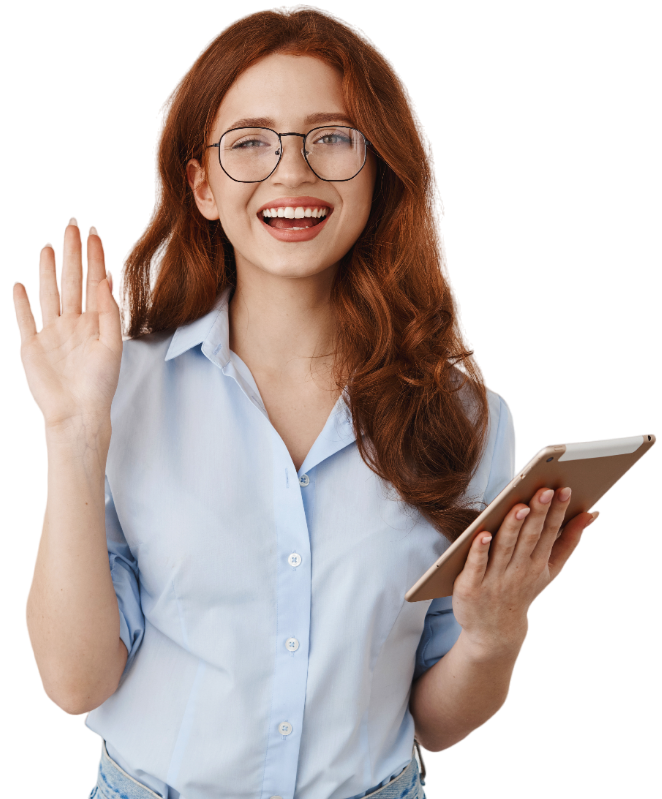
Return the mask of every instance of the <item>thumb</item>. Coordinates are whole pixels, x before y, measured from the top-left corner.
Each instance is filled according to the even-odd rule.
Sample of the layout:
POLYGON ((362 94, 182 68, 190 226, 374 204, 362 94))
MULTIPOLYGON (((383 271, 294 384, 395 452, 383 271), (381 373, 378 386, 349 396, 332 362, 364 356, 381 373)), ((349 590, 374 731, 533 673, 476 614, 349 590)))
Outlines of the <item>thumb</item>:
POLYGON ((571 518, 564 527, 561 534, 557 539, 552 548, 549 559, 549 568, 551 580, 557 576, 579 543, 584 529, 597 518, 598 512, 593 513, 583 512, 571 518))
POLYGON ((107 277, 98 284, 97 295, 97 302, 99 317, 99 337, 102 342, 112 350, 122 350, 122 341, 121 322, 119 312, 119 308, 112 294, 112 276, 109 281, 107 277))
POLYGON ((106 275, 106 277, 97 284, 97 308, 99 309, 99 313, 108 313, 109 308, 108 303, 108 297, 114 300, 113 293, 113 289, 112 278, 106 275))

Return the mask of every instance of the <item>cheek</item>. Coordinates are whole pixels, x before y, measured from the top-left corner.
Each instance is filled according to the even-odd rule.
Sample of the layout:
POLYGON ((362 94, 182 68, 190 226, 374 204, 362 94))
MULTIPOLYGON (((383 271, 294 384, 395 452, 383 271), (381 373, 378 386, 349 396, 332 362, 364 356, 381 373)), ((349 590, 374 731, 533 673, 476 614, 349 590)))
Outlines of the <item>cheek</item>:
POLYGON ((374 181, 367 180, 361 185, 357 185, 352 195, 347 198, 346 207, 348 212, 346 216, 348 232, 351 230, 354 239, 358 238, 368 220, 370 213, 372 201, 374 181))
POLYGON ((234 239, 239 235, 244 236, 250 225, 251 221, 247 208, 250 198, 254 191, 253 187, 233 182, 227 177, 225 181, 218 181, 213 188, 214 195, 221 225, 232 244, 236 246, 234 239))

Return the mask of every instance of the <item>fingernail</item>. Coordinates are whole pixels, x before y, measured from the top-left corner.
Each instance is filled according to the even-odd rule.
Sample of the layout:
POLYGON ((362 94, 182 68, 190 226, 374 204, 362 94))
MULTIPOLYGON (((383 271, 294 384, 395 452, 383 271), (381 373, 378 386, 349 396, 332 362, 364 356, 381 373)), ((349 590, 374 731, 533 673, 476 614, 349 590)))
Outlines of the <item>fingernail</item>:
POLYGON ((562 501, 567 501, 570 497, 572 492, 570 487, 564 487, 559 493, 559 499, 562 501))
POLYGON ((539 500, 542 504, 546 504, 550 502, 554 494, 554 490, 548 489, 541 494, 539 500))
POLYGON ((485 544, 489 543, 493 537, 490 535, 487 536, 483 536, 482 539, 482 543, 485 544))
POLYGON ((90 229, 89 234, 92 235, 98 235, 97 230, 93 225, 90 229))
POLYGON ((600 512, 598 511, 599 512, 594 512, 590 515, 592 515, 592 519, 590 520, 586 526, 587 527, 595 521, 599 515, 600 512))
POLYGON ((531 508, 527 507, 519 510, 515 515, 516 519, 521 520, 525 518, 530 512, 531 508))
POLYGON ((50 243, 46 243, 48 244, 44 245, 44 248, 49 247, 52 249, 52 244, 50 243))
POLYGON ((112 285, 113 287, 112 276, 110 270, 106 270, 106 276, 108 280, 109 286, 112 294, 112 285))
POLYGON ((70 225, 78 226, 77 219, 72 217, 69 222, 69 226, 70 225))

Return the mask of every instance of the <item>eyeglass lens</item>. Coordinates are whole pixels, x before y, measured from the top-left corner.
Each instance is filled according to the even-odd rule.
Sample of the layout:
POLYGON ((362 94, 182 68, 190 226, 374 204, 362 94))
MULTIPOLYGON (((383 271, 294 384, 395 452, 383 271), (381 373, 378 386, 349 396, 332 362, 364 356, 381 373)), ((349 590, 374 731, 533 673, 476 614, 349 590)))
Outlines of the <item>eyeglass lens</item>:
MULTIPOLYGON (((265 128, 241 128, 224 133, 220 143, 219 153, 221 165, 228 175, 235 180, 243 182, 256 182, 266 179, 277 165, 280 155, 280 140, 274 132, 265 128)), ((313 130, 306 140, 306 156, 311 169, 322 179, 339 181, 352 179, 361 169, 365 161, 366 151, 365 141, 360 132, 352 128, 340 126, 331 126, 313 130)), ((292 137, 283 137, 283 143, 287 142, 292 137)))

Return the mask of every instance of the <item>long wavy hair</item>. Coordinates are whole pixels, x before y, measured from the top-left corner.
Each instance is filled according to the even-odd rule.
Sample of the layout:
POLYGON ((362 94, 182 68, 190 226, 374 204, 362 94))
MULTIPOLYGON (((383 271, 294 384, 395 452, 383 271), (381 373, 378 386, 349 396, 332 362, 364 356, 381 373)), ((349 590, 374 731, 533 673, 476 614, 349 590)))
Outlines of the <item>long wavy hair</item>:
POLYGON ((403 500, 418 510, 437 530, 452 542, 479 512, 466 491, 483 452, 488 420, 487 396, 481 373, 461 335, 455 303, 447 279, 436 223, 434 179, 429 156, 405 89, 389 63, 364 37, 327 13, 307 7, 251 14, 225 29, 203 52, 169 98, 158 150, 159 195, 151 221, 125 262, 122 304, 129 308, 128 337, 173 329, 209 313, 219 293, 237 281, 233 249, 218 220, 208 221, 198 212, 186 175, 186 165, 192 157, 208 167, 208 151, 203 149, 222 99, 238 75, 261 57, 275 53, 315 56, 340 71, 347 114, 372 144, 378 166, 371 211, 364 230, 339 266, 330 295, 337 326, 334 374, 338 389, 346 388, 360 455, 372 471, 392 485, 403 500))

